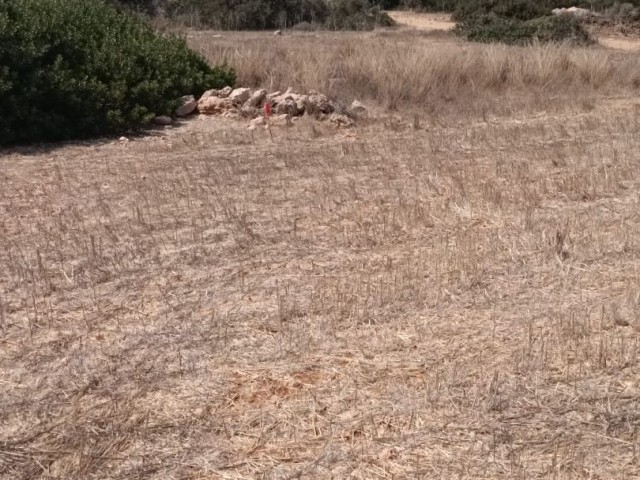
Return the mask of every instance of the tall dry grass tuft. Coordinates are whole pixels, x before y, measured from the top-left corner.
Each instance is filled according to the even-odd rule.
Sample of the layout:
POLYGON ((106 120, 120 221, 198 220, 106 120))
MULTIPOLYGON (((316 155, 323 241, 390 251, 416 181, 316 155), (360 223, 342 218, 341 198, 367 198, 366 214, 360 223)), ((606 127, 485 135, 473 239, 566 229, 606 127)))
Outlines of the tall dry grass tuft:
POLYGON ((568 46, 546 45, 515 47, 500 45, 474 45, 442 39, 436 35, 419 35, 408 32, 363 35, 322 33, 313 35, 298 34, 282 37, 275 37, 259 34, 240 36, 228 33, 222 38, 200 33, 189 37, 190 44, 205 55, 214 64, 224 60, 236 67, 240 84, 281 90, 290 86, 303 90, 321 90, 336 98, 347 100, 357 97, 378 102, 384 107, 409 106, 421 107, 448 104, 459 107, 489 100, 495 102, 495 94, 502 94, 530 98, 544 96, 556 97, 566 95, 573 97, 624 90, 636 90, 640 84, 640 55, 630 54, 624 55, 598 48, 573 48, 568 46))

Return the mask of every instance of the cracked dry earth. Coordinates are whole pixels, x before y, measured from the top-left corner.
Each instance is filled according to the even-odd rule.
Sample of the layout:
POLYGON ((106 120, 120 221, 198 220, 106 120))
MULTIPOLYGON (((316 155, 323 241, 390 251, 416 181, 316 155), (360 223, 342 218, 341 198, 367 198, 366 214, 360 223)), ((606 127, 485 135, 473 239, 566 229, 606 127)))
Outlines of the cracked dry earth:
POLYGON ((470 478, 583 479, 640 478, 639 399, 640 136, 637 105, 629 99, 567 114, 415 128, 382 118, 343 132, 309 121, 285 129, 247 131, 245 122, 198 120, 145 137, 2 152, 0 187, 0 479, 27 479, 470 478))

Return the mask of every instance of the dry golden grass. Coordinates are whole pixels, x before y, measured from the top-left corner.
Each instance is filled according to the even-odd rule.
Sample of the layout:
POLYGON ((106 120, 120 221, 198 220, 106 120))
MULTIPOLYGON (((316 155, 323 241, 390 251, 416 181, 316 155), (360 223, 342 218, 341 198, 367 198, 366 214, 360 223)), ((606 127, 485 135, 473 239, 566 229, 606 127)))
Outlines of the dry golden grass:
POLYGON ((311 34, 293 33, 277 38, 267 33, 248 34, 224 32, 222 38, 197 32, 188 36, 189 43, 214 63, 227 61, 237 69, 240 84, 283 90, 291 86, 303 91, 314 89, 325 92, 335 98, 350 101, 354 98, 375 102, 386 108, 409 108, 452 117, 469 114, 477 115, 489 111, 503 114, 543 106, 548 109, 569 103, 581 103, 595 94, 627 94, 638 91, 640 84, 640 54, 626 54, 602 48, 575 48, 553 45, 529 47, 512 47, 501 45, 481 45, 464 43, 443 32, 427 33, 403 30, 366 33, 334 33, 322 32, 311 34))
MULTIPOLYGON (((248 132, 244 123, 206 118, 126 143, 102 142, 2 152, 0 199, 0 479, 164 479, 405 478, 640 479, 639 346, 640 316, 640 143, 637 99, 596 97, 587 109, 566 102, 562 113, 508 116, 487 121, 426 117, 413 129, 411 119, 382 116, 345 133, 307 120, 288 129, 248 132)), ((516 50, 512 55, 567 55, 576 59, 609 52, 516 50)), ((627 80, 606 77, 600 93, 627 80)))

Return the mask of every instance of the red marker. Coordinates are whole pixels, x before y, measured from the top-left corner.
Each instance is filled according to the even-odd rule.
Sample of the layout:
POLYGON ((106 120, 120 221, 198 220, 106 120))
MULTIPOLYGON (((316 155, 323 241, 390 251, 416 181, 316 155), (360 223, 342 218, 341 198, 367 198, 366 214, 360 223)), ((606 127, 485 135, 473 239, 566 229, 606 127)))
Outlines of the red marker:
POLYGON ((271 115, 271 106, 269 101, 267 100, 264 105, 264 114, 265 118, 269 118, 271 115))

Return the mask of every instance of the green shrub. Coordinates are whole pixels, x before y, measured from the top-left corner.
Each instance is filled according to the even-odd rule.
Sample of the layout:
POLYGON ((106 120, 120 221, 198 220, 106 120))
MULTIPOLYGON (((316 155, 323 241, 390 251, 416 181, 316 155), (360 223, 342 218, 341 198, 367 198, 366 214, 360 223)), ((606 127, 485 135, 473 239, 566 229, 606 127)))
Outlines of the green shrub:
POLYGON ((168 114, 176 107, 176 99, 185 94, 198 95, 208 88, 214 88, 235 83, 234 72, 225 66, 212 69, 180 39, 160 36, 148 25, 135 16, 118 11, 100 0, 1 0, 0 5, 0 130, 0 144, 7 144, 68 139, 118 132, 139 127, 150 121, 155 115, 168 114))
POLYGON ((392 26, 393 22, 390 17, 377 6, 371 6, 367 0, 331 0, 329 14, 325 21, 325 26, 330 29, 335 30, 370 30, 377 26, 392 26))
POLYGON ((457 24, 455 29, 456 33, 466 38, 467 40, 486 43, 499 42, 510 44, 521 44, 532 40, 532 30, 528 28, 525 22, 519 20, 501 17, 492 13, 473 16, 457 24))
POLYGON ((636 7, 630 3, 623 3, 621 4, 616 4, 606 11, 606 16, 610 19, 618 23, 623 24, 632 24, 637 23, 640 19, 640 7, 636 7))
POLYGON ((531 29, 531 33, 532 37, 541 42, 568 42, 577 45, 586 45, 592 43, 593 41, 588 33, 583 27, 580 22, 570 15, 554 15, 537 18, 526 22, 527 28, 531 29))
POLYGON ((498 16, 492 13, 472 17, 456 25, 456 32, 468 40, 488 43, 493 42, 500 42, 510 44, 525 44, 533 41, 548 42, 567 42, 578 45, 585 45, 592 42, 590 36, 578 21, 569 15, 551 16, 545 16, 526 21, 498 16))
POLYGON ((540 1, 528 0, 467 0, 459 3, 453 14, 454 21, 466 21, 474 17, 492 14, 496 16, 510 19, 524 21, 551 14, 550 8, 541 5, 540 1))

